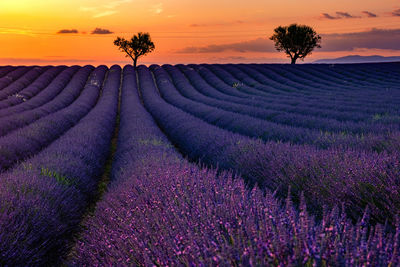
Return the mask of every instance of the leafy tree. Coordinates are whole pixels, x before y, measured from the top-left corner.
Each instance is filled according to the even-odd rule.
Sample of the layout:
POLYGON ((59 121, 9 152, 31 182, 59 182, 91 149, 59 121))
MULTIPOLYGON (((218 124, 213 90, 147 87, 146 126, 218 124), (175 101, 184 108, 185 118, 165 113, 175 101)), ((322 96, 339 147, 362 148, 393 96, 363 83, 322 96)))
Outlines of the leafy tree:
POLYGON ((279 51, 284 51, 291 59, 291 64, 295 64, 297 59, 303 59, 312 52, 315 47, 320 48, 321 36, 316 33, 313 28, 305 25, 292 24, 284 27, 280 26, 274 29, 274 34, 269 38, 275 42, 275 48, 279 51))
POLYGON ((154 44, 151 40, 150 34, 148 33, 139 32, 138 34, 133 36, 130 40, 126 40, 125 38, 117 37, 116 41, 115 39, 114 41, 114 45, 118 46, 118 49, 125 52, 127 54, 126 57, 130 57, 133 61, 133 64, 135 68, 137 64, 137 60, 140 56, 145 55, 151 52, 155 49, 155 45, 154 44))

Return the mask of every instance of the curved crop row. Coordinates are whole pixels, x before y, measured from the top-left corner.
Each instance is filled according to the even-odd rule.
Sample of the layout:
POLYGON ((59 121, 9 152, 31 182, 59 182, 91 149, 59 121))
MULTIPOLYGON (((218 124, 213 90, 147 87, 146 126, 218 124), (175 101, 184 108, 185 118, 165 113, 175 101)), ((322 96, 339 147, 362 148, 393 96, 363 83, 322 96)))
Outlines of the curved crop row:
MULTIPOLYGON (((370 133, 361 136, 344 134, 340 133, 338 134, 324 133, 320 131, 284 125, 259 119, 238 113, 240 110, 234 110, 237 112, 226 111, 220 107, 215 107, 186 98, 179 94, 170 79, 167 72, 157 65, 152 65, 150 68, 154 74, 158 87, 163 98, 175 106, 209 123, 228 130, 247 136, 261 139, 265 141, 271 141, 269 140, 288 142, 296 144, 312 144, 324 149, 332 147, 340 147, 371 151, 395 151, 399 147, 398 143, 400 132, 384 132, 378 135, 370 133)), ((192 86, 183 80, 179 80, 175 79, 176 84, 183 90, 183 86, 192 86)), ((225 104, 223 108, 232 108, 230 104, 225 104)), ((194 89, 187 88, 186 93, 194 89)), ((220 101, 218 105, 223 105, 220 101)))
POLYGON ((84 116, 90 111, 97 102, 103 80, 107 70, 106 66, 100 66, 93 71, 89 80, 86 84, 82 92, 74 102, 65 108, 44 117, 25 127, 16 130, 7 135, 0 138, 0 172, 10 168, 15 162, 23 160, 34 155, 60 136, 66 131, 72 127, 84 116))
POLYGON ((3 66, 2 68, 1 66, 0 73, 0 78, 4 77, 6 75, 12 71, 15 70, 16 67, 14 66, 3 66))
POLYGON ((354 122, 342 122, 337 120, 307 115, 303 115, 298 113, 275 110, 251 106, 253 101, 241 101, 234 98, 226 97, 222 94, 218 94, 218 91, 214 89, 202 79, 200 75, 195 71, 183 66, 178 66, 185 76, 191 82, 191 87, 182 85, 184 79, 175 66, 165 65, 162 67, 167 70, 176 85, 177 89, 186 97, 194 101, 221 108, 225 110, 236 112, 277 123, 312 129, 317 129, 322 131, 359 133, 374 132, 382 132, 389 129, 399 128, 399 125, 383 125, 378 123, 354 122))
MULTIPOLYGON (((293 194, 298 200, 300 192, 304 192, 309 207, 317 213, 322 210, 322 206, 326 205, 331 207, 341 202, 345 203, 348 214, 353 218, 358 218, 368 204, 370 208, 373 219, 381 222, 387 219, 393 221, 396 215, 400 210, 400 198, 396 192, 400 189, 399 179, 400 175, 399 154, 370 153, 347 150, 319 150, 313 147, 304 145, 293 145, 271 142, 264 143, 220 129, 188 114, 164 101, 158 94, 151 74, 147 68, 139 66, 138 70, 144 104, 173 143, 177 145, 183 153, 191 159, 222 168, 235 170, 251 183, 257 183, 263 188, 277 189, 279 194, 285 194, 290 186, 293 194)), ((163 79, 165 84, 169 83, 163 79)))
MULTIPOLYGON (((1 254, 0 265, 17 265, 38 266, 59 265, 62 259, 69 251, 67 244, 78 227, 84 212, 93 196, 97 194, 97 183, 108 154, 116 120, 121 72, 119 66, 113 66, 108 72, 99 101, 91 111, 71 129, 36 156, 20 165, 12 171, 1 175, 0 192, 0 248, 1 254)), ((96 72, 96 84, 87 84, 87 89, 99 92, 99 84, 104 74, 106 67, 99 67, 96 72)))
MULTIPOLYGON (((36 95, 26 101, 14 106, 10 107, 0 110, 0 118, 2 117, 9 116, 39 107, 49 102, 59 94, 72 79, 76 80, 75 76, 73 79, 74 74, 81 68, 77 66, 73 66, 75 67, 70 67, 61 72, 58 76, 54 78, 48 86, 42 90, 36 95)), ((91 70, 94 68, 86 66, 81 69, 91 70)))
POLYGON ((41 67, 36 67, 30 66, 32 67, 22 66, 21 66, 14 69, 8 73, 4 76, 0 78, 0 92, 5 88, 17 80, 30 70, 34 68, 39 68, 41 67))
MULTIPOLYGON (((52 92, 55 88, 58 91, 62 90, 57 96, 50 100, 44 95, 39 96, 49 100, 43 105, 36 108, 23 111, 21 110, 17 113, 4 117, 0 118, 0 136, 4 136, 19 128, 26 126, 41 118, 67 107, 79 96, 87 81, 89 75, 93 69, 92 67, 84 67, 70 80, 65 79, 61 80, 55 79, 52 85, 52 92)), ((66 78, 71 78, 71 75, 63 77, 66 78)), ((47 90, 43 90, 43 92, 47 92, 47 90)))
POLYGON ((16 94, 37 79, 41 74, 50 69, 52 68, 50 67, 36 67, 31 69, 27 72, 21 77, 17 80, 5 88, 3 88, 0 92, 0 103, 7 99, 9 97, 15 94, 16 94))
POLYGON ((21 82, 23 88, 17 93, 13 95, 10 94, 7 99, 0 102, 0 109, 8 108, 8 107, 16 105, 26 101, 33 97, 35 95, 41 92, 44 88, 48 86, 53 79, 63 70, 67 67, 64 66, 60 66, 56 67, 52 67, 42 73, 37 79, 27 86, 21 82))
MULTIPOLYGON (((398 253, 395 248, 399 242, 399 236, 385 233, 381 225, 367 233, 368 213, 355 227, 336 209, 326 213, 322 224, 315 224, 314 219, 308 215, 303 201, 300 207, 300 213, 295 211, 289 198, 283 208, 268 191, 265 197, 259 188, 249 193, 241 179, 232 179, 232 175, 198 168, 182 161, 141 105, 136 90, 136 77, 132 67, 125 67, 121 109, 121 124, 116 162, 113 168, 114 178, 110 189, 99 203, 94 214, 85 224, 86 229, 74 250, 72 265, 140 265, 173 266, 177 265, 198 266, 220 265, 225 266, 252 265, 273 265, 277 263, 287 265, 348 265, 369 263, 375 265, 398 264, 398 253), (342 238, 337 243, 337 236, 342 238)), ((163 106, 165 105, 146 91, 156 89, 149 87, 152 82, 148 74, 140 73, 139 79, 145 98, 163 106)))
MULTIPOLYGON (((361 89, 356 90, 356 95, 352 97, 352 90, 348 89, 345 94, 345 100, 340 100, 336 92, 338 87, 332 88, 327 87, 323 84, 319 83, 318 86, 323 87, 324 95, 319 99, 303 101, 303 105, 325 109, 334 108, 339 111, 356 112, 365 112, 373 114, 380 112, 387 112, 389 107, 399 110, 397 105, 391 106, 392 99, 390 94, 374 91, 374 94, 368 93, 368 91, 364 89, 360 90, 361 89), (335 95, 332 101, 327 101, 327 94, 331 96, 333 88, 335 91, 335 95), (380 94, 380 98, 373 97, 376 93, 380 94), (384 107, 382 107, 382 101, 386 101, 384 107), (368 101, 373 101, 372 103, 368 105, 368 101), (379 104, 374 102, 379 101, 379 104)), ((220 75, 226 80, 231 75, 239 75, 246 77, 239 79, 239 82, 250 78, 245 74, 233 66, 227 65, 212 65, 210 66, 214 71, 220 68, 220 75), (237 69, 235 70, 231 70, 231 73, 226 71, 230 69, 237 69)), ((264 87, 260 84, 253 80, 250 83, 252 87, 246 85, 246 82, 241 84, 238 88, 240 89, 247 88, 253 88, 253 86, 257 88, 264 87)), ((273 70, 282 70, 283 68, 278 68, 267 65, 265 65, 263 73, 269 73, 273 70)), ((311 86, 303 90, 314 96, 316 95, 315 88, 311 86)), ((287 96, 289 102, 290 101, 296 98, 292 95, 287 96)), ((284 79, 293 84, 293 77, 284 79)), ((232 76, 233 81, 238 78, 232 76)), ((304 86, 305 81, 299 85, 304 86)), ((285 97, 280 101, 284 102, 285 97)), ((267 95, 263 95, 263 97, 267 97, 267 95)))
POLYGON ((306 115, 310 115, 331 118, 341 121, 362 121, 370 118, 371 117, 364 114, 356 114, 348 112, 342 112, 334 110, 329 110, 301 105, 301 100, 294 99, 289 103, 282 102, 279 98, 270 98, 268 99, 239 93, 240 91, 234 89, 232 85, 239 84, 238 88, 242 87, 237 79, 229 79, 229 73, 218 76, 207 68, 201 66, 196 68, 198 72, 204 79, 209 84, 221 92, 231 97, 234 96, 244 98, 251 101, 250 105, 254 105, 258 107, 267 107, 270 109, 276 109, 290 112, 294 112, 306 115))
POLYGON ((185 98, 179 94, 169 79, 169 77, 165 70, 158 66, 152 65, 150 68, 154 74, 156 80, 161 94, 168 102, 195 116, 200 118, 210 123, 229 130, 235 132, 249 136, 263 139, 264 140, 273 140, 297 143, 311 142, 318 138, 319 133, 295 127, 281 125, 267 121, 255 118, 235 112, 227 111, 185 98))

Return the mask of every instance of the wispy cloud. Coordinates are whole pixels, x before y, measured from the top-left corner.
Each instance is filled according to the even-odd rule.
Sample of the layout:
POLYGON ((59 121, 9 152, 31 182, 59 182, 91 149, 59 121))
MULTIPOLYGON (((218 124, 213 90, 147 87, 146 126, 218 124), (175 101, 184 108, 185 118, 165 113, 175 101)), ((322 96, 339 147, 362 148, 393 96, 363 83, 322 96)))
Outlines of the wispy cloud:
POLYGON ((321 51, 352 51, 358 48, 373 49, 395 50, 400 51, 400 29, 377 29, 375 28, 368 31, 350 33, 332 34, 322 35, 322 47, 321 51))
POLYGON ((397 9, 391 12, 392 17, 393 16, 397 16, 396 17, 400 16, 400 9, 397 9))
POLYGON ((76 29, 62 29, 58 31, 57 34, 77 34, 78 32, 78 30, 76 29))
POLYGON ((98 28, 94 28, 96 29, 92 31, 91 34, 98 34, 102 35, 107 34, 112 34, 113 32, 107 29, 98 28))
POLYGON ((338 17, 334 17, 330 15, 327 13, 322 13, 320 16, 320 18, 325 19, 331 19, 329 20, 340 19, 338 17))
POLYGON ((93 14, 93 18, 98 18, 106 16, 112 15, 118 12, 115 10, 109 10, 107 11, 101 12, 94 15, 93 14))
POLYGON ((0 27, 0 34, 9 34, 24 35, 34 37, 37 35, 36 33, 30 30, 21 28, 14 28, 4 27, 0 27))
POLYGON ((150 9, 149 8, 150 12, 156 15, 161 14, 163 11, 163 4, 161 3, 160 3, 153 5, 150 9))
POLYGON ((212 44, 207 46, 199 47, 188 47, 175 51, 178 53, 217 53, 226 51, 245 52, 271 52, 275 51, 273 44, 271 41, 265 38, 258 38, 258 39, 246 41, 227 44, 212 44))
POLYGON ((338 11, 337 13, 336 11, 337 16, 343 18, 360 18, 359 16, 355 16, 351 15, 347 12, 342 12, 338 11))
POLYGON ((368 17, 372 18, 379 17, 377 15, 371 12, 367 11, 362 11, 362 14, 366 15, 368 17))
POLYGON ((97 6, 81 6, 79 10, 83 12, 89 12, 93 14, 92 17, 94 18, 98 18, 112 15, 118 13, 117 8, 122 5, 128 3, 132 2, 132 0, 118 0, 114 1, 110 1, 109 3, 103 5, 97 6))
MULTIPOLYGON (((320 14, 320 18, 323 19, 335 20, 338 19, 348 19, 357 18, 361 18, 360 16, 356 16, 352 15, 351 14, 347 12, 338 11, 334 14, 336 14, 336 16, 333 16, 327 13, 324 13, 320 14)), ((369 13, 373 15, 375 14, 369 13)))
MULTIPOLYGON (((372 30, 361 32, 329 34, 322 35, 322 49, 318 49, 317 51, 333 52, 336 51, 352 51, 359 48, 368 49, 374 49, 395 50, 400 51, 400 29, 370 29, 372 30)), ((210 53, 219 53, 227 51, 232 51, 244 53, 249 52, 274 52, 276 51, 271 40, 264 38, 259 38, 257 39, 240 42, 224 44, 212 44, 205 46, 190 46, 173 52, 178 53, 187 54, 210 53)))

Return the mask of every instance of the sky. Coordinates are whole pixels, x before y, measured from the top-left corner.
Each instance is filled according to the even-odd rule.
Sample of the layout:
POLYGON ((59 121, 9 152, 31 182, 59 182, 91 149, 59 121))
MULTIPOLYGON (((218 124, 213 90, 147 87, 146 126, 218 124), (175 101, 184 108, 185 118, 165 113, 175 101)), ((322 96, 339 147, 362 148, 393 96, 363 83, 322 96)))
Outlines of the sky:
POLYGON ((13 65, 34 64, 41 65, 54 64, 78 65, 121 64, 132 63, 112 42, 117 36, 129 38, 138 32, 149 32, 156 48, 152 53, 139 59, 140 64, 215 63, 272 63, 289 61, 284 54, 275 50, 272 41, 268 39, 272 34, 275 27, 288 25, 292 23, 305 24, 314 28, 322 37, 322 48, 314 51, 304 62, 309 62, 323 58, 332 58, 349 55, 367 55, 400 56, 400 0, 283 0, 277 1, 265 0, 112 0, 0 0, 0 65, 9 64, 13 65))

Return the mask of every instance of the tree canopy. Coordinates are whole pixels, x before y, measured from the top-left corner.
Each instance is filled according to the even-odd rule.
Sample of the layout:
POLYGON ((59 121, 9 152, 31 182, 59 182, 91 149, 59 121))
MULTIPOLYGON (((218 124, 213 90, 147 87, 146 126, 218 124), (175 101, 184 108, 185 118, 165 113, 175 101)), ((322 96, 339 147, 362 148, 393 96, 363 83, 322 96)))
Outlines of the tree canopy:
POLYGON ((150 34, 148 33, 139 32, 138 34, 133 36, 130 40, 126 40, 125 38, 117 37, 116 41, 115 39, 114 41, 114 45, 118 46, 118 49, 125 52, 127 54, 126 57, 130 57, 133 61, 133 64, 135 68, 137 64, 137 59, 141 56, 145 55, 151 52, 155 49, 155 46, 151 39, 150 34))
POLYGON ((291 64, 295 64, 297 59, 305 60, 303 59, 312 52, 315 47, 320 48, 321 36, 316 33, 312 27, 305 25, 292 24, 284 27, 280 26, 274 29, 274 34, 269 38, 275 42, 275 47, 278 51, 282 51, 286 53, 291 59, 291 64))

